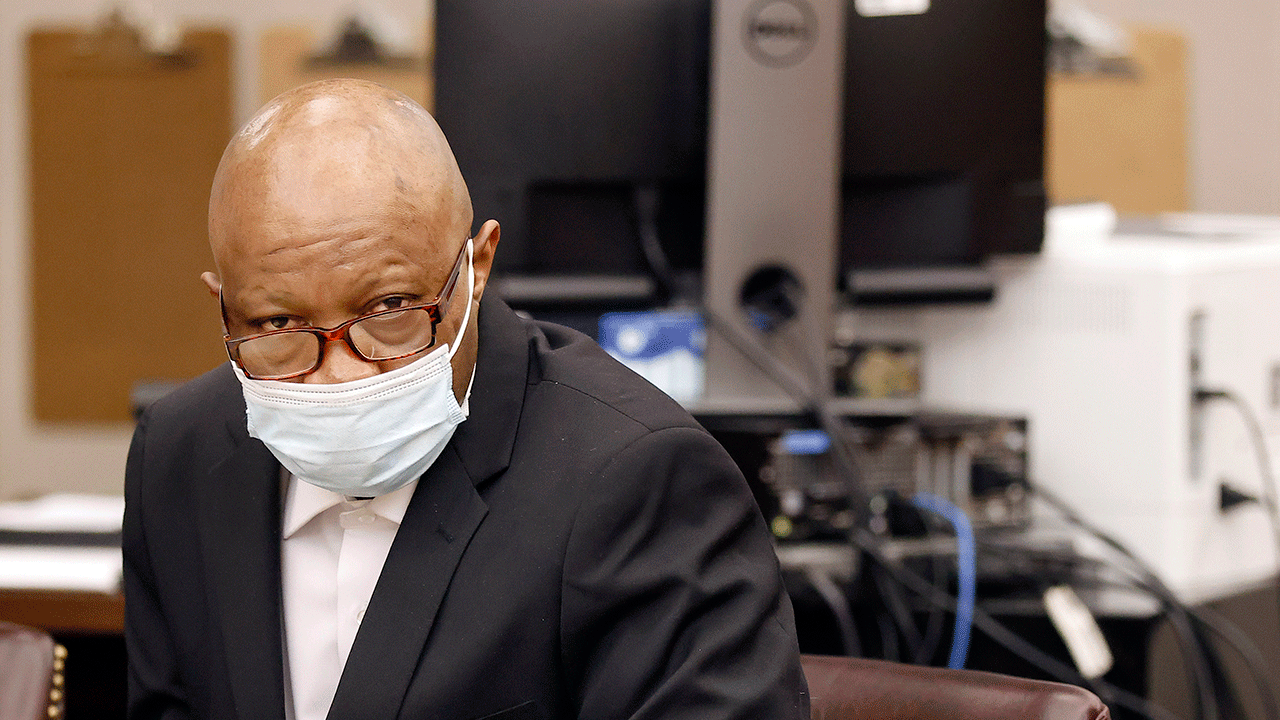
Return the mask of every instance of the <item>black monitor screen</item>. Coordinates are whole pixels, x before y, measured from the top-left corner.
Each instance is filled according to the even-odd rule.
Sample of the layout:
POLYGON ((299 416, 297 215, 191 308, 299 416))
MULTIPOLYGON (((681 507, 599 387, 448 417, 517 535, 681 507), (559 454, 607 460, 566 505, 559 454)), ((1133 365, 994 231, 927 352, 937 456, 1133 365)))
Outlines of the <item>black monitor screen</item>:
POLYGON ((436 112, 469 185, 478 222, 491 217, 502 223, 502 249, 496 260, 498 270, 518 274, 623 274, 648 272, 641 231, 646 221, 656 232, 671 266, 696 268, 700 263, 704 216, 710 11, 708 0, 439 0, 437 5, 436 112))
POLYGON ((1042 245, 1044 204, 1043 169, 1045 60, 1045 0, 931 0, 929 10, 919 15, 863 17, 850 2, 847 17, 841 240, 842 269, 971 264, 994 252, 1035 252, 1042 245))

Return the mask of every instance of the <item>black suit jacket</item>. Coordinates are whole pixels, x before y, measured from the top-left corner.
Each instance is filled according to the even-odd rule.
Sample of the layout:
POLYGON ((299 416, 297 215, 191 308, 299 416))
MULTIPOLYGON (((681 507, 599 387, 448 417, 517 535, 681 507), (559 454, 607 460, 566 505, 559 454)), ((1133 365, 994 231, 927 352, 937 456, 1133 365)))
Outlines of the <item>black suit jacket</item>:
MULTIPOLYGON (((809 719, 792 618, 767 531, 740 472, 719 446, 676 404, 613 361, 586 337, 560 327, 524 321, 492 298, 480 306, 478 359, 468 419, 421 480, 404 517, 351 650, 329 717, 464 720, 470 718, 697 719, 809 719)), ((264 445, 246 435, 244 400, 228 365, 188 384, 150 409, 138 426, 128 460, 124 540, 130 718, 283 718, 280 556, 281 510, 280 466, 264 445)))

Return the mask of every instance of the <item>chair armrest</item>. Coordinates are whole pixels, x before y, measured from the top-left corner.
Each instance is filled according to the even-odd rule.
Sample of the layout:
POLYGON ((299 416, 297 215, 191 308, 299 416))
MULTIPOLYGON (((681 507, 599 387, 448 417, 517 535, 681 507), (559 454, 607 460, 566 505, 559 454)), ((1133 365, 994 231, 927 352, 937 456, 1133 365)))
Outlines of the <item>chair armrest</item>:
POLYGON ((986 720, 1110 720, 1109 710, 1095 694, 1076 686, 976 671, 917 666, 868 659, 806 655, 801 658, 809 686, 813 720, 948 720, 964 718, 982 718, 986 720))

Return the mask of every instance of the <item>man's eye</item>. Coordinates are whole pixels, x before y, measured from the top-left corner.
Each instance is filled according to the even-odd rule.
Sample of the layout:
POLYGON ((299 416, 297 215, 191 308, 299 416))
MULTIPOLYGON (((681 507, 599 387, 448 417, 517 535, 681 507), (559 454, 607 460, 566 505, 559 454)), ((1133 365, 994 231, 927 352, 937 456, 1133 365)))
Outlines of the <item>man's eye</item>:
POLYGON ((380 301, 375 308, 375 311, 391 310, 406 307, 411 304, 409 299, 404 297, 390 297, 380 301))
POLYGON ((266 331, 284 329, 288 328, 292 323, 291 318, 284 316, 275 316, 264 320, 259 323, 262 331, 266 331))

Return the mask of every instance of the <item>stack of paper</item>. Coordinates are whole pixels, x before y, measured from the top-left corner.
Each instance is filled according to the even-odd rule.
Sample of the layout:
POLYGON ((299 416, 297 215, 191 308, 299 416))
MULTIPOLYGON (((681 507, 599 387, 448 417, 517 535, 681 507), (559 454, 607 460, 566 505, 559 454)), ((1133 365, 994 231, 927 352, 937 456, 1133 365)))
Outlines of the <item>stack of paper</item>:
POLYGON ((47 538, 99 535, 117 540, 121 530, 124 504, 122 497, 69 494, 53 494, 29 501, 0 503, 0 534, 6 542, 0 545, 0 588, 87 591, 111 593, 120 591, 122 559, 118 543, 68 544, 64 542, 50 543, 47 538))

